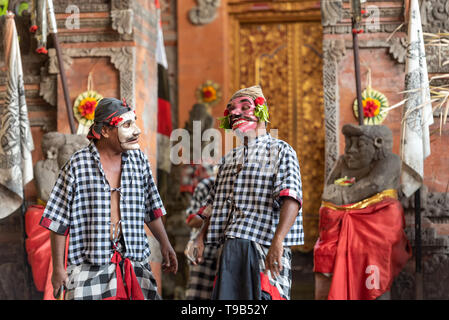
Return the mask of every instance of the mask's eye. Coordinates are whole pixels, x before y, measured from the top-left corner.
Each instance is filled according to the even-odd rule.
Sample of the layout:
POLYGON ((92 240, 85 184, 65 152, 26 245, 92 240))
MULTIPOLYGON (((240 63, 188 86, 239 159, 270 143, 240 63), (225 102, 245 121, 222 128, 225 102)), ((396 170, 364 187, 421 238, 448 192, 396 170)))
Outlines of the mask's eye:
POLYGON ((131 124, 131 122, 129 121, 127 122, 126 122, 121 126, 124 128, 130 128, 131 124))

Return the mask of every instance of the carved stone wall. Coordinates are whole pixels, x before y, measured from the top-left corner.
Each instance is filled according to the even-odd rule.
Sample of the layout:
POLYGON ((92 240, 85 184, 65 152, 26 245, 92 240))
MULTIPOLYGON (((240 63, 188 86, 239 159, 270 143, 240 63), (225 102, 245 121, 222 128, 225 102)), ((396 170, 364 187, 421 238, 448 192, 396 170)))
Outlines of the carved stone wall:
POLYGON ((197 6, 193 8, 189 12, 189 18, 192 24, 198 25, 202 25, 210 23, 216 19, 217 13, 217 8, 221 5, 221 0, 197 0, 197 6))
MULTIPOLYGON (((336 158, 342 151, 342 144, 340 133, 342 124, 356 121, 350 109, 355 98, 355 86, 349 4, 348 0, 321 0, 321 8, 324 37, 323 44, 324 67, 323 72, 326 143, 326 173, 328 173, 336 158)), ((446 284, 449 277, 448 263, 449 259, 449 201, 446 187, 447 183, 444 173, 448 170, 447 161, 449 151, 446 125, 442 136, 434 135, 431 142, 432 155, 426 160, 425 181, 427 187, 422 195, 422 218, 423 286, 425 299, 448 299, 449 291, 446 284)), ((407 24, 401 25, 404 21, 406 1, 375 2, 380 20, 377 28, 372 28, 365 18, 362 26, 365 32, 359 36, 361 62, 362 90, 366 87, 366 73, 369 66, 372 73, 373 88, 380 88, 387 96, 391 105, 401 100, 403 95, 397 94, 403 90, 405 60, 407 41, 407 24), (396 30, 395 34, 389 39, 390 34, 396 30)), ((420 2, 424 32, 442 32, 448 29, 449 8, 445 0, 424 0, 420 2)), ((395 281, 392 290, 392 299, 415 299, 415 262, 413 257, 395 281)), ((441 57, 448 56, 444 48, 440 53, 437 47, 426 47, 429 74, 448 72, 448 65, 443 66, 441 57)), ((414 220, 413 197, 406 199, 402 198, 406 219, 406 233, 411 244, 414 248, 414 220)), ((394 136, 394 152, 399 153, 401 111, 397 111, 389 114, 385 123, 392 129, 394 136)), ((437 124, 430 129, 437 131, 440 119, 435 119, 437 124)), ((369 0, 365 6, 371 5, 369 0)))
MULTIPOLYGON (((431 300, 436 299, 449 299, 449 288, 447 284, 449 280, 449 197, 447 193, 429 192, 424 188, 421 193, 422 239, 422 246, 423 298, 431 300)), ((415 268, 415 260, 413 257, 395 280, 392 289, 392 299, 415 299, 416 279, 414 270, 415 268)), ((407 226, 405 231, 412 246, 415 250, 415 245, 414 241, 415 237, 414 222, 415 217, 413 196, 411 199, 402 198, 402 203, 404 207, 405 211, 407 226)))

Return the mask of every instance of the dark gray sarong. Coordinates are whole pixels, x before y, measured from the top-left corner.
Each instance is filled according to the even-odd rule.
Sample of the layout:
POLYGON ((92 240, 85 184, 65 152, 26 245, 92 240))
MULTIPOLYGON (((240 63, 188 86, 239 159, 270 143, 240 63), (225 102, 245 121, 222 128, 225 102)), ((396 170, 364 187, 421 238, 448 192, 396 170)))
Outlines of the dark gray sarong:
POLYGON ((219 267, 212 295, 212 300, 257 300, 290 299, 291 275, 291 252, 290 248, 284 248, 282 260, 283 269, 279 277, 273 278, 270 274, 264 275, 264 262, 269 248, 248 240, 233 238, 227 238, 224 244, 219 259, 219 267))

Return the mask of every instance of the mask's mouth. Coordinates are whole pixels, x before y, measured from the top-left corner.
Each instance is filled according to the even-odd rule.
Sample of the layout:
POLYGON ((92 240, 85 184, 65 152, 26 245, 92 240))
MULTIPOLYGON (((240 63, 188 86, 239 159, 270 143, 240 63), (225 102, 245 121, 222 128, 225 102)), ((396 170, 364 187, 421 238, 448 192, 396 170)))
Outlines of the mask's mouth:
POLYGON ((235 116, 231 117, 231 126, 233 130, 235 130, 249 123, 254 122, 258 122, 251 118, 250 117, 237 115, 238 116, 235 116))
POLYGON ((125 141, 126 144, 133 144, 138 143, 139 139, 139 136, 134 136, 130 138, 125 141))

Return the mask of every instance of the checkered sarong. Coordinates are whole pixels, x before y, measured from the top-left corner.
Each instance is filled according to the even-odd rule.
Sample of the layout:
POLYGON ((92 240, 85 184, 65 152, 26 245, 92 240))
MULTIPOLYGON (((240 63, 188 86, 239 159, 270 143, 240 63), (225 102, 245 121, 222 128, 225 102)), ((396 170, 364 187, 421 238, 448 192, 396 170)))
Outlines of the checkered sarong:
MULTIPOLYGON (((268 272, 268 277, 270 285, 276 287, 280 294, 283 299, 290 300, 291 286, 292 279, 291 266, 292 255, 290 247, 284 247, 284 251, 281 260, 282 265, 283 269, 280 271, 280 275, 275 278, 272 277, 271 272, 268 272)), ((259 267, 262 273, 265 269, 265 260, 268 253, 269 247, 254 243, 259 257, 259 267)))
POLYGON ((216 273, 217 261, 218 247, 214 245, 207 245, 206 243, 203 254, 204 262, 201 264, 194 265, 192 264, 189 265, 190 270, 187 290, 186 293, 186 300, 205 300, 210 299, 213 287, 214 280, 216 273))
MULTIPOLYGON (((117 296, 117 283, 116 264, 112 262, 108 264, 99 266, 90 264, 69 265, 67 268, 68 278, 68 282, 65 294, 65 300, 95 300, 112 299, 117 296)), ((147 261, 137 262, 139 261, 130 261, 145 300, 160 300, 161 298, 158 294, 156 281, 152 273, 150 265, 147 261)), ((125 278, 124 259, 119 264, 122 272, 123 278, 125 278)), ((124 250, 123 244, 119 243, 117 251, 122 254, 124 250)))

